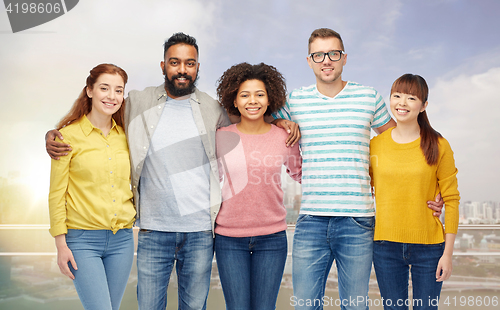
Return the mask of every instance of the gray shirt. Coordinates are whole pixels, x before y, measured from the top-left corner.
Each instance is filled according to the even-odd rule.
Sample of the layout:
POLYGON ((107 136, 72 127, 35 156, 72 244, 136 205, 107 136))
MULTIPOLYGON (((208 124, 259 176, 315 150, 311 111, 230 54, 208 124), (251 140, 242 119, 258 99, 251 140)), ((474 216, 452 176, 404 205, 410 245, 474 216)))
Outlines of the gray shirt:
POLYGON ((141 175, 139 187, 142 210, 138 224, 141 228, 160 231, 189 232, 207 230, 211 229, 209 208, 210 194, 209 190, 210 170, 210 165, 194 120, 189 98, 178 100, 168 97, 156 129, 153 135, 141 175))

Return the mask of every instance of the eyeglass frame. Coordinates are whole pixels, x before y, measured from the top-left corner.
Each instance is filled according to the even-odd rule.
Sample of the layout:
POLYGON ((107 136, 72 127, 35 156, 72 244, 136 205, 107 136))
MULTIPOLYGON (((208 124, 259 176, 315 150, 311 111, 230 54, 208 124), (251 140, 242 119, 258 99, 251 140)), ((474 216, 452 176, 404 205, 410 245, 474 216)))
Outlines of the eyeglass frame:
POLYGON ((324 62, 327 54, 328 56, 328 57, 331 61, 335 62, 340 60, 345 53, 343 50, 331 50, 331 51, 324 53, 326 52, 315 52, 308 55, 314 63, 320 63, 324 62), (339 59, 335 60, 333 60, 329 54, 333 52, 337 52, 340 53, 339 59), (320 53, 324 54, 322 60, 318 62, 314 60, 314 55, 320 53))

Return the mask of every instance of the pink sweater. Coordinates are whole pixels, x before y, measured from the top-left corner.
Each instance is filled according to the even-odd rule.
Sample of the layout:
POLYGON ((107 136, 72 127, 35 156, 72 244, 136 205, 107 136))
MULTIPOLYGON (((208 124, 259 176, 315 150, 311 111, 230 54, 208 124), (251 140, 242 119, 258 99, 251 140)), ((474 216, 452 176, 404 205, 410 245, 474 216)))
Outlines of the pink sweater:
POLYGON ((302 159, 297 145, 287 148, 285 144, 288 133, 282 129, 272 125, 271 130, 265 134, 255 135, 250 135, 240 132, 234 124, 217 130, 216 141, 220 175, 223 182, 222 191, 222 205, 216 220, 215 233, 226 236, 235 237, 245 237, 272 234, 286 229, 286 210, 283 204, 283 192, 281 188, 281 174, 282 164, 286 167, 289 175, 296 181, 301 182, 301 171, 302 159))

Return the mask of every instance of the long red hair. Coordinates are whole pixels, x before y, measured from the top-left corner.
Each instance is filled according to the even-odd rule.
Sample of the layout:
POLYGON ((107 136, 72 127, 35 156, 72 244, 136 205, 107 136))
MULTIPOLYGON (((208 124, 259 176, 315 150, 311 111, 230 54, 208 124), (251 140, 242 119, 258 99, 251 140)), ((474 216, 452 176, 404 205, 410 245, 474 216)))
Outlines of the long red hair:
MULTIPOLYGON (((87 96, 87 88, 92 89, 98 78, 103 74, 117 74, 121 76, 125 85, 128 80, 128 76, 126 72, 118 66, 111 64, 99 64, 91 70, 89 75, 86 80, 86 85, 81 92, 78 98, 77 98, 68 114, 63 117, 56 126, 58 130, 80 119, 83 115, 87 115, 92 109, 92 99, 87 96)), ((125 100, 123 100, 121 107, 112 117, 115 120, 116 124, 123 128, 124 120, 125 100)))
MULTIPOLYGON (((439 138, 443 136, 435 130, 431 126, 425 110, 418 115, 417 119, 420 129, 420 136, 421 138, 420 147, 428 164, 433 165, 437 163, 439 155, 439 147, 438 149, 439 138)), ((393 83, 391 90, 391 94, 397 92, 405 94, 409 94, 415 96, 421 100, 424 105, 427 101, 429 90, 426 82, 424 78, 418 75, 408 74, 404 74, 393 83)))

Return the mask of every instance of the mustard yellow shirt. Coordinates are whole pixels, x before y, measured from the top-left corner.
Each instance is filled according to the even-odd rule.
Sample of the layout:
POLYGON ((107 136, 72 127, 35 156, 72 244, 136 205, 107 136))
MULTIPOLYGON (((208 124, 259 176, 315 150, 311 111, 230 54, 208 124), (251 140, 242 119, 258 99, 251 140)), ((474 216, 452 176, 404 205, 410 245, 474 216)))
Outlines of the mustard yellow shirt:
POLYGON ((52 160, 51 165, 50 190, 49 196, 50 232, 52 236, 66 234, 68 229, 103 230, 111 230, 115 233, 122 228, 132 228, 136 212, 132 202, 133 197, 130 185, 130 164, 128 147, 124 130, 113 121, 113 126, 108 135, 104 136, 101 130, 93 126, 85 115, 81 119, 59 130, 64 137, 64 142, 71 145, 72 151, 66 156, 61 156, 59 160, 52 160))
POLYGON ((375 192, 376 211, 374 240, 384 240, 405 243, 432 244, 444 242, 444 233, 457 233, 459 216, 459 195, 457 179, 457 172, 451 148, 447 140, 439 137, 439 157, 437 165, 429 166, 420 147, 420 138, 410 143, 400 144, 393 141, 391 134, 393 127, 371 140, 370 147, 370 173, 375 192), (433 216, 433 211, 427 207, 427 201, 433 200, 440 191, 445 204, 445 231, 439 218, 433 216))

